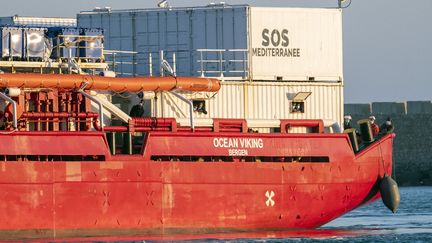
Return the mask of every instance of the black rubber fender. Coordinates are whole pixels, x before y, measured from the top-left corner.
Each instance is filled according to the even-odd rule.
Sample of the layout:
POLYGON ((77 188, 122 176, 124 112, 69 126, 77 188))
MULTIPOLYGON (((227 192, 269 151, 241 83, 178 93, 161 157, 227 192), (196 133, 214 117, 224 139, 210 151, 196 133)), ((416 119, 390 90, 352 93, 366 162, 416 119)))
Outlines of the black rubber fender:
POLYGON ((391 210, 394 214, 396 212, 400 202, 400 195, 399 191, 398 186, 395 180, 393 180, 390 176, 386 175, 385 175, 383 179, 381 180, 380 189, 381 197, 383 202, 385 206, 391 210))

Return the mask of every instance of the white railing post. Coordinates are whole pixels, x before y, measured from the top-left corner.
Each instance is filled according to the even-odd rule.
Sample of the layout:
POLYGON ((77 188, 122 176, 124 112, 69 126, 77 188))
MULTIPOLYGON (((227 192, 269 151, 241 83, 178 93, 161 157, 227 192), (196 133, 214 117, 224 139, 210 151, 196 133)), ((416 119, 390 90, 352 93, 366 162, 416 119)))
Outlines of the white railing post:
POLYGON ((149 52, 149 76, 152 77, 152 54, 153 53, 149 52))
POLYGON ((176 71, 176 54, 174 51, 172 55, 173 63, 173 76, 177 76, 176 71))
POLYGON ((247 74, 245 73, 247 73, 246 60, 246 51, 243 51, 243 69, 244 77, 242 78, 246 79, 247 78, 247 74))
POLYGON ((219 65, 220 77, 222 78, 224 77, 223 72, 223 51, 225 50, 219 50, 219 65))
POLYGON ((173 72, 174 77, 177 76, 177 68, 176 59, 176 55, 174 51, 173 53, 173 68, 174 74, 173 72))
POLYGON ((162 63, 164 59, 164 51, 162 50, 160 50, 159 55, 159 62, 160 72, 160 76, 163 77, 164 75, 164 71, 161 64, 162 64, 162 63))
POLYGON ((201 73, 201 77, 205 77, 204 72, 203 56, 203 52, 202 50, 198 51, 200 52, 200 61, 201 73))

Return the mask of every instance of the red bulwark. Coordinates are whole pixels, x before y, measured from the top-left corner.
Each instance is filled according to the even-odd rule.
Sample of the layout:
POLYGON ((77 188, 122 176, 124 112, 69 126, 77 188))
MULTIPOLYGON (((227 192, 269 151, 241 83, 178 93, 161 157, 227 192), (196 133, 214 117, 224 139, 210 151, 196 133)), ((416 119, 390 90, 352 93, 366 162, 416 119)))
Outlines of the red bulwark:
POLYGON ((0 155, 103 155, 108 156, 109 151, 106 142, 105 144, 104 134, 95 132, 41 132, 7 132, 5 133, 0 133, 0 155))

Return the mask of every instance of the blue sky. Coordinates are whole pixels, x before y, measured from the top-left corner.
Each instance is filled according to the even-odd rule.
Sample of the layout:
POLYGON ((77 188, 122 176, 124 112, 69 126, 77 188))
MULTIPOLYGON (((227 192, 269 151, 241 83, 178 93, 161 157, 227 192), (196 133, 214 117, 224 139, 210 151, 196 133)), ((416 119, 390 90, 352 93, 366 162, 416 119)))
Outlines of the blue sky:
MULTIPOLYGON (((345 103, 362 103, 374 101, 432 100, 432 13, 432 0, 411 1, 407 0, 353 0, 352 5, 344 11, 344 57, 345 103)), ((37 1, 23 0, 14 0, 2 5, 0 9, 0 16, 10 16, 16 14, 24 16, 64 16, 73 17, 80 11, 92 9, 96 6, 110 6, 114 9, 147 8, 156 6, 158 0, 76 0, 72 1, 60 0, 41 0, 37 1)), ((242 0, 224 0, 230 4, 238 4, 243 3, 255 6, 306 7, 328 7, 337 5, 337 0, 242 0)), ((205 5, 212 1, 204 0, 170 0, 171 6, 190 6, 205 5)))

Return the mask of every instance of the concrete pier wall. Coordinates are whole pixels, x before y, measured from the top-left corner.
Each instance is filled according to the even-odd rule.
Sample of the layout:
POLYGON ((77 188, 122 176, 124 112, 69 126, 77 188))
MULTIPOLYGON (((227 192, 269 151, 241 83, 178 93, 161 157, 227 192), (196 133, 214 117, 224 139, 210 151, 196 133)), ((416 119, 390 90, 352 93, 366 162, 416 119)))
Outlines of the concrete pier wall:
POLYGON ((357 120, 374 115, 380 125, 385 122, 387 117, 391 118, 395 127, 396 138, 394 144, 393 161, 395 165, 396 175, 396 179, 399 185, 432 185, 432 105, 431 101, 409 101, 407 102, 377 102, 369 104, 345 104, 344 111, 345 115, 351 115, 353 119, 352 125, 356 125, 357 120))

